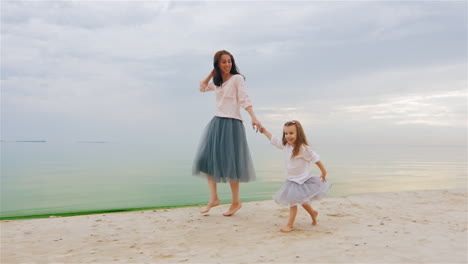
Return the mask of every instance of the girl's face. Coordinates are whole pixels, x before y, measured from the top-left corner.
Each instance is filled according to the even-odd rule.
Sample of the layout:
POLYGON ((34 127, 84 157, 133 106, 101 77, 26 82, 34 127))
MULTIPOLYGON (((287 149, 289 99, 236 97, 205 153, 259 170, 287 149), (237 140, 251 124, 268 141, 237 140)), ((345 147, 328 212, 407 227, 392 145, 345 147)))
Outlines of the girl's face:
POLYGON ((291 125, 293 126, 285 126, 284 129, 284 135, 286 140, 290 145, 294 146, 295 143, 297 138, 297 129, 295 125, 291 125))
POLYGON ((230 73, 232 66, 231 56, 227 54, 223 54, 225 55, 222 55, 219 61, 218 65, 222 73, 222 74, 226 74, 230 73))

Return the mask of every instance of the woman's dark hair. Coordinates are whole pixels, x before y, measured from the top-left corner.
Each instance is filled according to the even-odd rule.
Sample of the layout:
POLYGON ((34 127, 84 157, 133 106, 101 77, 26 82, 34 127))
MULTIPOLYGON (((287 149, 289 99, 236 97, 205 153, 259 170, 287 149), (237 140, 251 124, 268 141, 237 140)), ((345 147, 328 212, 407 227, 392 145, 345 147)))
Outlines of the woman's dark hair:
POLYGON ((221 86, 223 82, 222 75, 219 65, 219 62, 222 56, 228 54, 231 58, 232 66, 230 72, 230 73, 234 75, 236 74, 240 74, 234 59, 233 55, 228 52, 229 51, 223 50, 219 50, 221 51, 216 52, 214 56, 214 60, 213 64, 215 71, 213 78, 213 83, 217 86, 221 86))

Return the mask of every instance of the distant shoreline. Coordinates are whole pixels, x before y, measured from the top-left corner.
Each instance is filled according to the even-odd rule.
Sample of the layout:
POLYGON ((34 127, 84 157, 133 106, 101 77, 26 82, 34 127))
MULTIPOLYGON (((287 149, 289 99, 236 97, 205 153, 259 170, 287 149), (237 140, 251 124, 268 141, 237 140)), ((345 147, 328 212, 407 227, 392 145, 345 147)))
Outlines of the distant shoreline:
POLYGON ((4 140, 0 140, 0 142, 12 142, 27 143, 45 143, 48 141, 44 140, 19 140, 13 141, 15 140, 10 141, 4 140))
MULTIPOLYGON (((11 143, 47 143, 47 141, 45 140, 0 140, 0 142, 11 143)), ((99 144, 112 143, 108 141, 77 141, 74 143, 89 143, 93 144, 94 143, 99 144)))
POLYGON ((111 142, 103 141, 76 141, 76 143, 99 143, 100 144, 105 143, 109 143, 111 142))

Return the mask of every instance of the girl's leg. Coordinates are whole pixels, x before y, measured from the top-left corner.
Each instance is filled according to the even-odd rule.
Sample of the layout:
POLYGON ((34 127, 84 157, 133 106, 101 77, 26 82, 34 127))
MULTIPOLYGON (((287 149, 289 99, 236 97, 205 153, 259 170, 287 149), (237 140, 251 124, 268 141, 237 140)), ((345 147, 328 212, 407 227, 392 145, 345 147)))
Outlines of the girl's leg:
POLYGON ((293 230, 293 226, 295 219, 295 218, 297 214, 297 205, 290 207, 289 217, 287 225, 280 229, 281 232, 289 232, 293 230))
POLYGON ((309 213, 312 218, 312 225, 316 225, 317 224, 317 220, 318 212, 314 210, 313 209, 310 204, 304 203, 302 205, 305 210, 309 213))
POLYGON ((230 216, 234 215, 237 211, 238 210, 242 207, 239 196, 239 185, 240 185, 238 181, 230 181, 230 184, 232 196, 232 203, 228 211, 223 214, 225 216, 230 216))
POLYGON ((205 207, 199 212, 202 213, 208 213, 211 208, 216 206, 220 204, 217 192, 217 186, 216 182, 213 178, 212 176, 208 176, 208 183, 210 195, 210 199, 206 207, 205 207))

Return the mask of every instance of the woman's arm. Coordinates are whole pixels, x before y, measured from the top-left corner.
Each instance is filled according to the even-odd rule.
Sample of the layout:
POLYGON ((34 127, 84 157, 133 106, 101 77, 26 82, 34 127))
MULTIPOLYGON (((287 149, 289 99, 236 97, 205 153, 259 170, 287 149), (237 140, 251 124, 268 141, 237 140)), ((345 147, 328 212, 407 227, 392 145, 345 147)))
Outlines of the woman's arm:
POLYGON ((230 78, 236 78, 237 92, 237 99, 241 106, 243 108, 248 112, 251 117, 252 121, 252 125, 253 129, 257 132, 263 128, 263 127, 256 117, 252 107, 252 104, 247 93, 244 78, 242 75, 237 75, 230 78))
POLYGON ((211 78, 213 78, 215 71, 215 69, 212 69, 212 70, 208 76, 202 81, 203 83, 208 84, 208 82, 209 82, 211 78))
POLYGON ((324 166, 321 162, 322 161, 317 161, 319 162, 314 163, 318 166, 322 173, 320 177, 321 179, 322 177, 322 181, 325 182, 326 182, 326 176, 327 172, 324 166))
POLYGON ((213 69, 210 73, 205 79, 200 82, 200 86, 199 90, 202 92, 204 92, 208 91, 213 90, 213 87, 209 87, 208 84, 211 79, 212 78, 213 78, 215 71, 215 69, 213 69))

